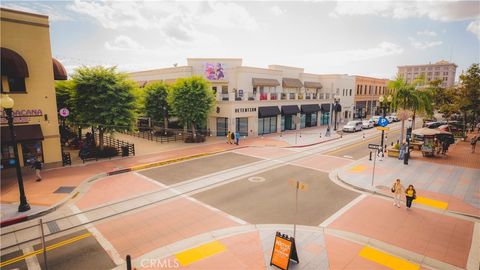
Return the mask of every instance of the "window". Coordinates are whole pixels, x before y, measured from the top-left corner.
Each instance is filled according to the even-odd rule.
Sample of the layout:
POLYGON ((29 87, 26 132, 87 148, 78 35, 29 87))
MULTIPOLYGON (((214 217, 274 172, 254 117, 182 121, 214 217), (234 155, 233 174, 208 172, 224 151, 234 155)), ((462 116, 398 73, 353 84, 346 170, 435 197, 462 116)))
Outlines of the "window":
POLYGON ((432 69, 432 67, 428 67, 428 70, 431 71, 432 69))
POLYGON ((227 135, 228 127, 228 118, 225 118, 217 117, 217 136, 223 136, 227 135))
POLYGON ((342 94, 342 96, 345 96, 345 89, 343 89, 342 94))
POLYGON ((419 70, 424 71, 425 69, 425 67, 421 67, 421 69, 419 70))
POLYGON ((443 81, 447 81, 448 79, 448 77, 443 77, 443 81))
POLYGON ((444 77, 445 76, 448 76, 448 72, 443 72, 444 77))
POLYGON ((419 69, 420 68, 416 67, 415 66, 414 71, 418 71, 419 69))
POLYGON ((350 96, 352 96, 352 89, 350 89, 350 96))
POLYGON ((325 99, 329 99, 330 98, 330 94, 328 93, 325 94, 325 99))
POLYGON ((213 93, 216 94, 217 92, 217 88, 218 87, 214 86, 212 88, 213 93))
POLYGON ((324 93, 320 93, 319 95, 319 99, 324 99, 324 93))
POLYGON ((8 79, 9 91, 12 92, 26 92, 25 81, 25 79, 23 78, 13 78, 9 77, 8 79))
POLYGON ((435 67, 435 70, 440 70, 440 67, 435 67))
POLYGON ((228 94, 228 86, 224 85, 222 87, 222 94, 228 94))
POLYGON ((435 72, 434 75, 436 75, 436 76, 441 74, 439 73, 441 72, 435 72))

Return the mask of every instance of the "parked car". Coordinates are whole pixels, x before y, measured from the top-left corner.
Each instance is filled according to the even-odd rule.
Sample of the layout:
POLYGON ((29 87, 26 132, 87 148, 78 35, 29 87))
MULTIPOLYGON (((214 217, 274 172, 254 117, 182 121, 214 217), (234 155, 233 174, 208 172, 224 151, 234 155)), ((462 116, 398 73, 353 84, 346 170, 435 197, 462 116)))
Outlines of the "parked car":
POLYGON ((378 121, 380 118, 380 116, 372 116, 370 119, 370 121, 373 121, 375 126, 378 125, 378 121))
POLYGON ((343 127, 343 131, 346 132, 352 132, 361 131, 362 129, 362 121, 350 121, 343 127))
POLYGON ((363 120, 362 123, 362 129, 366 129, 373 128, 375 124, 372 120, 363 120))
POLYGON ((395 117, 391 116, 387 116, 385 117, 389 122, 390 123, 396 122, 395 121, 395 117))
POLYGON ((393 120, 393 122, 399 122, 400 120, 397 116, 397 114, 396 113, 392 113, 391 116, 393 120))

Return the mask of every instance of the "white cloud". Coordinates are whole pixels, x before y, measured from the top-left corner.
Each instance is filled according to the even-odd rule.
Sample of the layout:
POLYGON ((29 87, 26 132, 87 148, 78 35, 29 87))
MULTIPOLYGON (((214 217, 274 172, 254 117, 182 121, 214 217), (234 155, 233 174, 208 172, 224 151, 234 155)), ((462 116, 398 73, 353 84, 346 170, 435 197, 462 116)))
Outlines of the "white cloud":
POLYGON ((416 49, 425 49, 441 45, 444 42, 440 41, 421 41, 416 39, 412 37, 407 38, 409 39, 412 46, 416 49))
POLYGON ((473 21, 467 26, 467 30, 471 32, 475 35, 476 35, 479 40, 480 38, 480 19, 473 21))
POLYGON ((434 31, 425 30, 423 31, 419 31, 418 30, 417 35, 422 36, 429 36, 434 37, 432 36, 437 36, 437 33, 434 31))
POLYGON ((285 14, 286 11, 278 6, 276 5, 275 5, 271 7, 270 10, 275 16, 280 16, 284 14, 285 14))
POLYGON ((334 17, 337 17, 345 15, 375 15, 385 17, 392 17, 398 19, 403 19, 413 17, 426 17, 433 20, 444 21, 453 21, 466 20, 478 18, 480 11, 480 7, 477 1, 394 1, 368 2, 358 1, 352 2, 348 1, 339 1, 330 15, 334 17))
POLYGON ((110 50, 121 51, 135 51, 142 50, 145 48, 139 44, 135 41, 133 40, 129 37, 124 35, 121 35, 116 37, 112 43, 108 42, 109 41, 105 42, 105 48, 110 50))
POLYGON ((1 3, 4 7, 27 12, 32 13, 44 15, 48 16, 50 21, 73 21, 73 18, 65 13, 64 10, 60 10, 51 6, 39 3, 29 2, 28 7, 24 4, 20 3, 19 4, 6 2, 8 3, 1 3))
POLYGON ((354 62, 362 61, 389 56, 402 54, 405 51, 402 47, 396 44, 384 41, 372 48, 364 49, 359 49, 339 51, 329 52, 318 54, 312 56, 319 61, 325 63, 330 63, 334 65, 343 65, 354 62))

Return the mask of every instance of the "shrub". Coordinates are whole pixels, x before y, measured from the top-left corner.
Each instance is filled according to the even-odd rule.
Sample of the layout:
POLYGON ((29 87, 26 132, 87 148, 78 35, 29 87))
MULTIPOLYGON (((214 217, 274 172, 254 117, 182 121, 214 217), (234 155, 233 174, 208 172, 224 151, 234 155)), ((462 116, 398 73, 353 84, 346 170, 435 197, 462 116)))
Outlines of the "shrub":
POLYGON ((166 130, 163 128, 157 131, 155 131, 154 135, 158 137, 171 137, 175 135, 175 132, 169 129, 166 130))
POLYGON ((394 149, 399 150, 400 149, 400 145, 401 144, 397 143, 394 145, 394 149))
POLYGON ((190 134, 185 140, 185 143, 198 143, 205 142, 206 139, 205 136, 198 134, 197 134, 195 139, 194 140, 193 135, 190 134))
POLYGON ((103 150, 100 150, 100 148, 97 148, 96 153, 97 153, 97 157, 102 158, 108 158, 116 156, 120 155, 119 154, 117 148, 110 146, 104 146, 103 150))

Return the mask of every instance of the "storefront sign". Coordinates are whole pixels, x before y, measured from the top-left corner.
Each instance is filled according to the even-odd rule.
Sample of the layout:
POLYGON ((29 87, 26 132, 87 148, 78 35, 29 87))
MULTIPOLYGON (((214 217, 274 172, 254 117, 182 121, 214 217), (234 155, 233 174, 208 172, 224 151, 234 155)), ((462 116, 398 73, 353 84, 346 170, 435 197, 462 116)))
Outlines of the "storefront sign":
POLYGON ((257 108, 235 108, 235 113, 239 113, 252 112, 256 112, 257 110, 257 108))
MULTIPOLYGON (((43 113, 41 109, 21 109, 19 110, 13 110, 13 114, 14 118, 21 117, 30 117, 43 116, 43 113)), ((5 112, 6 111, 2 110, 2 118, 5 118, 6 116, 5 112)))

